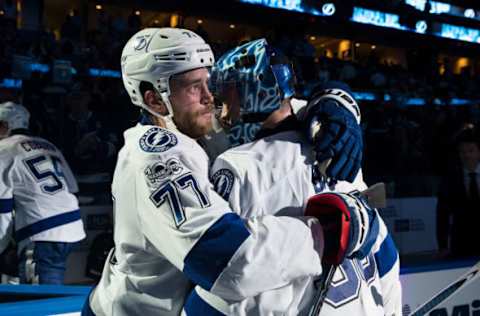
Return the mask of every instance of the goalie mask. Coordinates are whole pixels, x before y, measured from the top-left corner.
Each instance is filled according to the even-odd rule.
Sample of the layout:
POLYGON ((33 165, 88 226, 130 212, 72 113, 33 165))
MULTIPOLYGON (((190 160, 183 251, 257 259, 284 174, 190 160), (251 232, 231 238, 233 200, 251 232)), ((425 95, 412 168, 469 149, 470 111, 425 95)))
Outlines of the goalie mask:
POLYGON ((231 106, 232 103, 237 103, 237 117, 231 122, 232 126, 229 131, 229 138, 233 146, 254 140, 256 132, 260 129, 262 123, 271 113, 279 108, 283 100, 294 95, 294 76, 292 66, 284 55, 269 45, 265 39, 259 39, 247 43, 233 49, 224 54, 216 63, 212 71, 211 90, 219 100, 231 106))

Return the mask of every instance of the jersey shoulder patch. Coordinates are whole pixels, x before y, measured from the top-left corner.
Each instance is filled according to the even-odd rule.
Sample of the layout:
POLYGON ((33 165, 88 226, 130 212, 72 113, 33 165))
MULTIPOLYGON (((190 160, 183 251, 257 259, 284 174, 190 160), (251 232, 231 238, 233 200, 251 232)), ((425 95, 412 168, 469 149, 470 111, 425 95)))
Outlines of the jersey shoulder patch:
POLYGON ((214 186, 215 191, 227 201, 228 201, 234 182, 234 176, 231 170, 225 168, 221 168, 223 169, 220 169, 214 173, 211 180, 214 186))
POLYGON ((177 145, 178 140, 174 133, 159 127, 153 127, 148 130, 140 137, 139 144, 141 149, 146 152, 164 152, 168 150, 177 145))

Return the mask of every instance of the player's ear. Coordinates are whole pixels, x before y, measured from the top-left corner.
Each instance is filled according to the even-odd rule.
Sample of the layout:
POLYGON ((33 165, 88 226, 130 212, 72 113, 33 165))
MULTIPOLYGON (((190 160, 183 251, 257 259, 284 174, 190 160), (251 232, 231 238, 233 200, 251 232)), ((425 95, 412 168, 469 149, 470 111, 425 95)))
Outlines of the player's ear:
POLYGON ((153 90, 146 90, 143 95, 145 104, 153 111, 162 115, 166 115, 168 114, 168 110, 166 106, 159 95, 153 90))

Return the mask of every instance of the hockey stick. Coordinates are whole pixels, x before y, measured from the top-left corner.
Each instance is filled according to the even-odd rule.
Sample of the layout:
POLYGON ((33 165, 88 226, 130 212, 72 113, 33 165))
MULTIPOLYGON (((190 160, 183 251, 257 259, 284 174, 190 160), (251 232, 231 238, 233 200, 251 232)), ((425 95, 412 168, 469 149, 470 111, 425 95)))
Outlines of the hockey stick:
POLYGON ((308 316, 318 316, 322 307, 327 293, 334 275, 337 267, 336 265, 330 265, 323 271, 328 270, 324 277, 315 282, 315 287, 318 284, 315 294, 313 302, 314 302, 309 311, 308 316))
POLYGON ((438 293, 429 300, 421 305, 409 315, 411 316, 421 316, 425 315, 433 309, 459 291, 463 287, 468 283, 474 279, 480 277, 480 260, 466 273, 438 293))

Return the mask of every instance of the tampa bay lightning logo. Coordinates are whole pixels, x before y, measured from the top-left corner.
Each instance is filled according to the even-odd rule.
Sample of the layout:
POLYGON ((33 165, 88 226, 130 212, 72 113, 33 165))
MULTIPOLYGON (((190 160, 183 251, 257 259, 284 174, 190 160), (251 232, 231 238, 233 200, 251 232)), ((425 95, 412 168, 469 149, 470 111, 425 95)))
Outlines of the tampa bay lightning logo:
POLYGON ((138 36, 134 41, 133 46, 136 51, 142 50, 148 46, 150 39, 150 35, 148 34, 146 35, 138 36))
POLYGON ((175 146, 178 142, 177 137, 172 133, 164 129, 157 127, 153 127, 146 132, 140 139, 139 144, 142 149, 147 152, 163 152, 175 146))
POLYGON ((232 172, 228 169, 221 169, 214 173, 212 177, 212 183, 213 181, 215 191, 227 201, 228 201, 229 196, 231 191, 233 187, 234 180, 234 176, 232 172))

